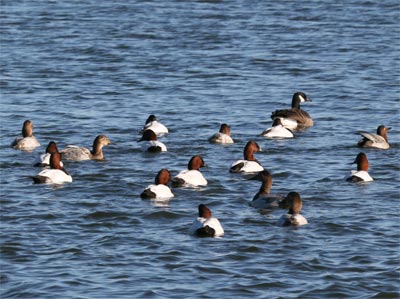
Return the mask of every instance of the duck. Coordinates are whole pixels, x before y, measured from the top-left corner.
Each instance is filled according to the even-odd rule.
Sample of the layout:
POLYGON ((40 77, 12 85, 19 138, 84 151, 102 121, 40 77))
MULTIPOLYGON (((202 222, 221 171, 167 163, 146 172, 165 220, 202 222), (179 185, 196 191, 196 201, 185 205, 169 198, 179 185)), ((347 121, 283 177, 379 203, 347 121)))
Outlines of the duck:
POLYGON ((22 136, 19 136, 15 138, 11 144, 12 148, 21 150, 30 151, 40 146, 40 144, 36 138, 33 134, 33 124, 31 120, 25 120, 23 124, 22 131, 22 136))
MULTIPOLYGON (((50 166, 50 159, 51 153, 58 152, 56 153, 60 152, 58 150, 57 144, 53 141, 50 141, 47 146, 46 149, 45 153, 39 154, 34 163, 33 166, 40 167, 46 167, 50 166)), ((61 160, 60 163, 61 167, 63 167, 63 163, 61 160)))
POLYGON ((60 151, 63 159, 72 161, 95 160, 104 160, 103 150, 102 152, 103 147, 109 145, 111 143, 108 137, 104 135, 99 135, 94 139, 92 152, 87 148, 74 145, 69 145, 64 149, 60 151))
POLYGON ((275 110, 277 111, 272 112, 271 117, 273 119, 278 118, 283 118, 282 123, 284 126, 290 129, 297 129, 303 127, 308 127, 313 126, 313 121, 309 114, 305 111, 300 108, 300 103, 307 102, 311 102, 311 99, 303 92, 295 92, 292 98, 292 104, 291 109, 275 110))
POLYGON ((242 160, 238 160, 232 163, 229 171, 232 173, 257 173, 263 171, 264 169, 259 162, 255 159, 254 154, 256 152, 262 151, 261 150, 261 149, 259 145, 258 145, 256 141, 252 140, 248 141, 244 149, 244 159, 242 160))
POLYGON ((384 149, 388 149, 390 148, 390 144, 388 142, 387 132, 392 128, 388 127, 383 126, 385 125, 379 125, 377 129, 377 133, 359 132, 363 137, 358 143, 358 146, 364 148, 373 148, 384 149))
POLYGON ((205 166, 204 160, 203 160, 202 156, 198 155, 194 155, 190 160, 188 164, 188 169, 180 171, 172 180, 172 184, 174 187, 187 186, 195 187, 202 186, 206 186, 208 183, 201 172, 199 170, 200 168, 205 166))
POLYGON ((212 217, 212 213, 210 209, 204 204, 200 204, 198 207, 198 218, 194 220, 189 230, 190 235, 195 235, 199 237, 222 237, 224 234, 224 230, 220 222, 216 217, 212 217))
POLYGON ((169 131, 167 127, 158 121, 157 117, 155 115, 151 114, 147 119, 145 123, 145 126, 142 128, 141 133, 142 133, 146 130, 150 129, 154 132, 155 132, 157 136, 161 136, 169 133, 169 131))
POLYGON ((273 120, 273 122, 272 127, 265 130, 261 133, 261 135, 267 138, 294 138, 295 136, 292 130, 287 128, 283 124, 283 119, 279 117, 278 117, 273 120))
POLYGON ((214 135, 209 138, 209 142, 211 143, 226 144, 233 144, 234 142, 231 136, 230 126, 228 124, 224 123, 220 126, 219 132, 214 134, 214 135))
POLYGON ((168 182, 171 181, 171 174, 169 170, 164 168, 157 173, 157 174, 155 178, 155 184, 150 185, 139 195, 143 199, 169 199, 175 196, 174 195, 168 186, 168 182))
POLYGON ((360 152, 356 157, 352 164, 356 163, 357 165, 357 171, 353 170, 352 169, 351 174, 350 176, 346 178, 346 181, 353 182, 369 182, 373 181, 373 178, 369 175, 368 171, 369 167, 369 163, 366 154, 362 152, 360 152))
POLYGON ((61 166, 61 154, 57 152, 52 152, 50 158, 50 168, 43 170, 36 175, 32 177, 34 183, 57 184, 69 183, 72 182, 72 178, 70 174, 61 166))
POLYGON ((144 151, 156 153, 157 152, 166 152, 167 148, 165 144, 157 140, 157 136, 155 132, 150 129, 146 129, 148 130, 143 131, 142 137, 137 141, 141 143, 141 149, 144 151))
POLYGON ((277 223, 278 226, 300 226, 308 224, 307 220, 304 216, 300 214, 302 207, 302 201, 298 192, 289 192, 285 199, 289 204, 289 209, 287 213, 281 216, 277 223))
POLYGON ((276 194, 269 194, 272 186, 272 174, 267 170, 265 169, 257 175, 260 176, 261 186, 258 192, 254 196, 251 202, 250 201, 250 206, 259 209, 268 209, 273 208, 282 207, 282 203, 284 196, 276 194))

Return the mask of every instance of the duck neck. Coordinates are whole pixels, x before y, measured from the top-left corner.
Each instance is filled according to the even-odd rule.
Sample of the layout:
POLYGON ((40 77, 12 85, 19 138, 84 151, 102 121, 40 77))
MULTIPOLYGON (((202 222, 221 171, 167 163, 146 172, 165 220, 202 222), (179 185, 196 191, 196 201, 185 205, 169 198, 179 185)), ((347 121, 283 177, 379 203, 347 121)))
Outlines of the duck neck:
POLYGON ((269 181, 267 182, 263 182, 259 190, 259 193, 262 194, 269 194, 271 189, 272 184, 273 183, 269 181))
POLYGON ((27 137, 32 137, 32 128, 27 126, 26 127, 24 126, 22 130, 22 135, 24 138, 27 137))
POLYGON ((358 163, 357 167, 357 171, 368 171, 368 169, 369 167, 367 162, 365 161, 360 161, 362 162, 358 163))
POLYGON ((384 138, 386 142, 388 142, 387 135, 388 134, 384 131, 381 131, 379 135, 383 137, 384 138))
POLYGON ((94 143, 93 146, 93 150, 91 151, 93 158, 98 159, 103 159, 103 155, 102 148, 103 146, 100 144, 94 143))
POLYGON ((254 152, 252 150, 246 149, 244 151, 244 160, 252 161, 256 161, 256 158, 254 156, 254 152))

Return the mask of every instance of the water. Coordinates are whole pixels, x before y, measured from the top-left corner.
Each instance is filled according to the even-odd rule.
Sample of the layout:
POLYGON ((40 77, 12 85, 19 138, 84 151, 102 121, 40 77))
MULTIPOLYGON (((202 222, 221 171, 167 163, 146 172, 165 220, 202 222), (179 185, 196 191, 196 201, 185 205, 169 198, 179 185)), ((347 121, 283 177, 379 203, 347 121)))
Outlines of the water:
POLYGON ((399 99, 400 9, 398 1, 350 1, 269 2, 262 1, 22 1, 2 1, 1 16, 1 276, 1 298, 398 298, 399 294, 399 99), (299 192, 303 199, 303 214, 310 224, 297 229, 275 227, 275 223, 284 210, 262 214, 247 205, 260 185, 228 172, 230 164, 241 157, 244 145, 250 139, 256 140, 264 150, 256 157, 273 175, 273 193, 299 192), (106 134, 113 144, 104 148, 106 161, 65 163, 74 181, 61 187, 32 184, 29 177, 39 171, 30 164, 52 139, 62 148, 71 143, 89 147, 97 134, 106 134), (202 154, 207 165, 202 171, 210 185, 197 190, 173 188, 175 196, 167 205, 159 206, 138 196, 164 166, 177 174, 194 154, 202 154), (298 90, 306 92, 314 101, 303 105, 313 118, 316 125, 291 140, 273 142, 258 135, 271 124, 270 112, 290 105, 292 94, 298 90), (355 165, 350 165, 357 153, 358 130, 374 131, 380 123, 393 127, 388 136, 392 148, 385 151, 366 149, 374 182, 363 185, 350 184, 343 179, 355 165), (152 112, 169 128, 170 134, 162 138, 169 152, 155 155, 142 153, 136 142, 145 120, 152 112), (225 237, 218 239, 197 239, 186 234, 201 202, 207 204, 225 228, 225 237), (24 119, 33 120, 35 135, 43 145, 32 153, 10 149, 9 144, 19 134, 24 119), (230 123, 235 144, 230 146, 210 145, 207 140, 223 122, 230 123))

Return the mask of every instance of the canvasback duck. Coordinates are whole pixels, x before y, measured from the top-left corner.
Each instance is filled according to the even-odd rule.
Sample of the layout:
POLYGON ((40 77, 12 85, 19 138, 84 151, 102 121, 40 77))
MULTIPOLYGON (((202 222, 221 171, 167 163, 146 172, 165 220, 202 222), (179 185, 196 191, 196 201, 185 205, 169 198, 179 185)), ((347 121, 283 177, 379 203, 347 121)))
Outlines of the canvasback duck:
POLYGON ((255 159, 254 154, 256 152, 262 151, 256 141, 248 141, 244 149, 244 159, 242 160, 238 160, 232 163, 230 170, 231 173, 256 173, 261 171, 264 170, 264 169, 259 162, 255 159))
POLYGON ((292 98, 292 104, 291 109, 276 110, 271 114, 271 118, 274 119, 278 117, 283 118, 282 122, 284 126, 290 129, 296 129, 299 127, 306 127, 313 126, 313 121, 309 114, 305 111, 300 108, 300 103, 307 102, 311 102, 311 100, 305 93, 301 92, 295 92, 292 98))
POLYGON ((61 154, 57 152, 53 152, 50 157, 50 167, 49 169, 45 169, 38 173, 38 175, 32 177, 35 183, 57 184, 61 184, 65 183, 72 182, 72 178, 66 170, 62 167, 60 163, 61 161, 61 154))
POLYGON ((212 216, 211 210, 204 204, 200 204, 198 207, 198 218, 194 220, 192 225, 189 230, 189 233, 201 237, 220 237, 224 235, 224 230, 218 219, 212 216))
POLYGON ((143 131, 142 137, 137 141, 141 143, 141 148, 143 151, 154 152, 166 152, 167 148, 164 143, 161 142, 157 140, 157 136, 155 132, 150 129, 146 129, 148 130, 143 131))
POLYGON ((389 145, 387 135, 388 131, 392 128, 388 127, 383 126, 385 125, 379 125, 377 129, 377 133, 359 132, 363 137, 358 143, 358 146, 364 148, 369 147, 381 149, 389 149, 390 147, 390 143, 389 145))
POLYGON ((259 190, 255 195, 250 203, 250 207, 251 206, 258 209, 265 209, 281 207, 281 203, 284 198, 284 196, 276 194, 269 194, 272 186, 272 176, 268 170, 262 170, 259 174, 261 182, 261 186, 259 190))
POLYGON ((165 134, 168 134, 168 128, 157 120, 156 116, 152 114, 147 119, 145 125, 142 129, 141 131, 142 133, 146 130, 151 129, 157 136, 161 136, 165 134))
POLYGON ((369 175, 368 171, 369 167, 369 163, 366 154, 361 152, 356 157, 352 164, 356 163, 357 165, 357 171, 353 170, 351 172, 351 176, 350 176, 345 180, 352 182, 368 182, 373 181, 373 178, 369 175))
POLYGON ((11 144, 11 146, 15 149, 24 150, 29 151, 34 149, 39 146, 41 145, 33 135, 33 125, 31 121, 29 120, 25 120, 23 124, 22 132, 22 136, 17 136, 11 144))
POLYGON ((293 132, 289 129, 287 127, 283 126, 282 120, 283 119, 278 117, 273 120, 273 122, 272 127, 265 130, 261 133, 261 135, 267 138, 294 138, 295 136, 293 132))
POLYGON ((91 160, 103 160, 104 158, 102 148, 107 145, 111 144, 109 138, 104 135, 99 135, 94 139, 92 151, 84 147, 80 147, 75 145, 69 145, 64 149, 59 152, 62 154, 63 159, 68 160, 74 161, 91 160))
POLYGON ((169 170, 167 169, 161 169, 155 178, 155 184, 150 185, 141 193, 140 197, 143 199, 168 199, 174 197, 174 194, 173 194, 168 186, 168 182, 171 181, 171 175, 169 170))
MULTIPOLYGON (((47 146, 46 149, 45 153, 39 154, 34 163, 33 166, 44 167, 46 167, 50 165, 50 158, 51 154, 55 152, 58 153, 58 148, 55 142, 54 141, 50 141, 47 146)), ((60 163, 61 167, 63 167, 63 163, 61 160, 60 163)))
POLYGON ((304 216, 300 214, 302 207, 302 201, 299 194, 296 192, 290 192, 286 197, 286 199, 290 207, 287 213, 287 214, 282 215, 277 224, 279 226, 300 226, 308 224, 307 220, 304 216))
POLYGON ((224 123, 225 124, 221 124, 219 132, 214 134, 213 136, 209 138, 209 142, 213 143, 226 144, 233 144, 234 142, 231 136, 230 126, 224 123))
POLYGON ((190 186, 194 187, 199 186, 206 186, 208 182, 207 181, 199 170, 200 168, 205 166, 203 158, 199 155, 194 155, 190 160, 188 164, 188 169, 180 171, 179 174, 172 179, 172 185, 175 187, 186 186, 190 186))

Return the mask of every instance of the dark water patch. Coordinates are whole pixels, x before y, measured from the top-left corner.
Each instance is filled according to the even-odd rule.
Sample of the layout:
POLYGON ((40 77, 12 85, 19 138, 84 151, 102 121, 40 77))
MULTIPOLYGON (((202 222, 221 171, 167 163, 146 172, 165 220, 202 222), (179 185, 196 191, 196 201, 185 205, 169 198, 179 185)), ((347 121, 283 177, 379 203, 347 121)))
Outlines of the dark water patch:
POLYGON ((150 214, 144 215, 144 218, 153 219, 178 219, 183 217, 184 216, 180 214, 175 212, 169 211, 156 211, 152 212, 150 214))

